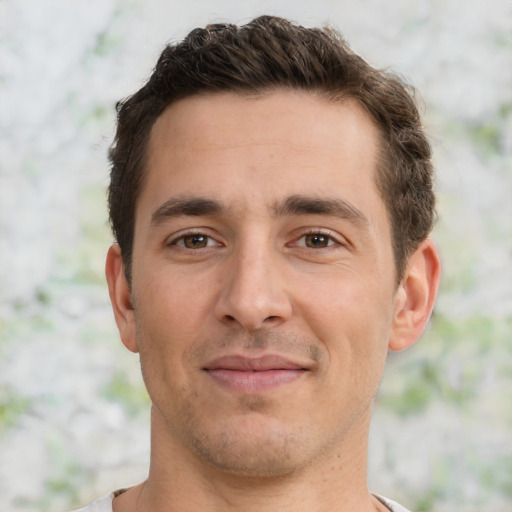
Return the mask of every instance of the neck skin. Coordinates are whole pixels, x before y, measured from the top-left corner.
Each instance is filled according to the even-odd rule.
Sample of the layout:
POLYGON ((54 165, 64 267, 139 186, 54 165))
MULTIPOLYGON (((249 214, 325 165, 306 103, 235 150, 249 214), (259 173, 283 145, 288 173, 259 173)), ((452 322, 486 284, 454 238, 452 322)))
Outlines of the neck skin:
POLYGON ((165 423, 157 410, 152 408, 152 441, 150 473, 147 480, 114 499, 113 512, 152 512, 162 510, 169 512, 230 511, 259 512, 263 509, 267 512, 354 512, 369 512, 388 510, 370 494, 367 487, 367 448, 371 410, 366 411, 342 441, 305 467, 285 476, 273 478, 257 478, 228 474, 206 464, 185 448, 176 444, 168 433, 165 423))

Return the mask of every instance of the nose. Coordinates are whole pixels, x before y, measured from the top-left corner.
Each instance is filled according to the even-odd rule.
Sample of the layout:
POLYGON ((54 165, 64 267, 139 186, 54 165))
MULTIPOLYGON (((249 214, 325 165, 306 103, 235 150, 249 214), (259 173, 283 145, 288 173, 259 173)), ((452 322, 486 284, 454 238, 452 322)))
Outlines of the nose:
POLYGON ((226 324, 242 326, 245 330, 252 331, 277 326, 285 322, 290 318, 292 311, 292 306, 289 295, 286 290, 284 274, 278 264, 279 255, 272 254, 272 250, 261 248, 257 249, 253 247, 242 248, 236 253, 228 264, 228 268, 222 277, 221 289, 216 306, 216 315, 219 320, 226 324))

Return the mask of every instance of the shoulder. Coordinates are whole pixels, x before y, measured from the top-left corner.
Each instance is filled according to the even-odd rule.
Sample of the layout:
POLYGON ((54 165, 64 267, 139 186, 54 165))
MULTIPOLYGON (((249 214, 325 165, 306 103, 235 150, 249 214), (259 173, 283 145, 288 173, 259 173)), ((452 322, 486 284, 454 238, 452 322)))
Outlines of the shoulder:
POLYGON ((410 511, 398 503, 394 501, 379 495, 374 494, 375 497, 382 503, 392 512, 410 512, 410 511))
POLYGON ((114 497, 114 492, 102 498, 98 499, 86 506, 81 508, 72 512, 112 512, 112 501, 114 497))

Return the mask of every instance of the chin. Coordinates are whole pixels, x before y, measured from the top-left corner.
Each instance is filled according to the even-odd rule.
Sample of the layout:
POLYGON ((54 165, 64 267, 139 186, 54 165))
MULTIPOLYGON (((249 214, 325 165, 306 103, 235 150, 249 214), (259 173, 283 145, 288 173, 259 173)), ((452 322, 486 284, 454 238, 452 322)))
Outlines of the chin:
MULTIPOLYGON (((272 421, 256 421, 251 424, 245 419, 243 422, 230 425, 219 425, 219 429, 205 433, 189 431, 189 441, 196 455, 212 467, 226 473, 239 476, 266 478, 270 477, 287 476, 306 464, 311 455, 311 446, 305 446, 301 440, 302 436, 298 436, 291 432, 289 426, 277 425, 272 421)), ((307 435, 302 440, 309 439, 307 435)))
POLYGON ((289 442, 283 439, 278 443, 261 439, 257 440, 241 439, 239 435, 234 436, 226 431, 213 441, 204 439, 194 442, 194 450, 200 458, 216 469, 226 473, 239 476, 265 478, 271 477, 286 476, 296 471, 301 464, 294 455, 294 451, 289 442))

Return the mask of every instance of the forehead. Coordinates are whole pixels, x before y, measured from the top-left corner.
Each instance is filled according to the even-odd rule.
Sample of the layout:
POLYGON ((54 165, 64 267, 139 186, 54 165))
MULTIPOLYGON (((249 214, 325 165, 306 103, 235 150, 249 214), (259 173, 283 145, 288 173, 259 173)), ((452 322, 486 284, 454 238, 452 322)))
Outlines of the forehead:
POLYGON ((258 138, 260 143, 291 144, 306 150, 315 146, 328 153, 334 147, 345 149, 354 142, 353 137, 359 139, 370 153, 379 138, 378 130, 362 106, 354 99, 331 100, 317 93, 290 89, 278 89, 257 94, 248 94, 225 92, 196 95, 174 102, 157 118, 151 130, 148 151, 150 157, 162 150, 162 141, 166 146, 173 145, 177 150, 185 142, 187 147, 194 148, 200 145, 204 150, 209 145, 213 148, 226 144, 249 143, 248 130, 254 139, 258 138))
POLYGON ((306 194, 320 197, 351 196, 353 200, 370 203, 379 199, 375 184, 375 174, 378 150, 379 133, 369 116, 353 99, 335 103, 312 93, 292 90, 280 90, 263 95, 250 97, 232 93, 221 93, 190 97, 176 102, 166 109, 153 126, 148 145, 145 183, 137 207, 152 205, 156 207, 172 195, 214 196, 221 201, 244 203, 273 204, 285 196, 306 194))

